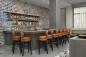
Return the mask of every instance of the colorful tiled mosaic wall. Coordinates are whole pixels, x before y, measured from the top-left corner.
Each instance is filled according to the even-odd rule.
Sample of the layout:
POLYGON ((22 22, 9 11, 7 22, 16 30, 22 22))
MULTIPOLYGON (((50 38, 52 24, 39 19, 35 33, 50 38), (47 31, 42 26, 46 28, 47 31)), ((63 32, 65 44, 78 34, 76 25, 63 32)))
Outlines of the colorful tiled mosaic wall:
POLYGON ((16 12, 16 13, 30 14, 30 15, 37 15, 40 16, 40 23, 39 24, 40 24, 40 28, 46 28, 46 27, 49 27, 49 16, 48 16, 48 9, 45 8, 42 8, 43 7, 35 6, 35 5, 27 4, 27 3, 22 2, 20 0, 0 0, 0 10, 2 14, 2 16, 0 16, 1 17, 1 19, 4 19, 3 21, 4 21, 4 27, 8 28, 7 27, 10 27, 11 26, 11 22, 8 22, 6 20, 7 19, 7 16, 3 13, 2 12, 16 12), (6 22, 5 21, 6 21, 6 22))
MULTIPOLYGON (((11 26, 11 21, 7 21, 6 19, 8 19, 7 15, 3 12, 10 12, 21 13, 25 14, 36 15, 40 16, 40 20, 39 25, 40 23, 40 28, 48 28, 49 26, 49 19, 48 12, 49 10, 48 9, 37 6, 29 4, 22 2, 19 0, 0 0, 0 31, 7 30, 9 30, 11 26)), ((0 40, 1 38, 2 40, 3 35, 1 33, 2 36, 0 36, 0 40)), ((2 42, 4 41, 1 42, 1 39, 0 41, 0 43, 4 43, 2 42)))

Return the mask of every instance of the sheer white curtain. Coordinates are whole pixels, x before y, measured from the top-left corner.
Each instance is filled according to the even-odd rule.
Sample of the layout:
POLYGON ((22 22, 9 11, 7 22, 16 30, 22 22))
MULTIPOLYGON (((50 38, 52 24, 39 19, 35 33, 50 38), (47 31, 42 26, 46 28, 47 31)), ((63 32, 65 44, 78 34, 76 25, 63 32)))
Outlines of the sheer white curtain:
POLYGON ((82 7, 78 8, 74 8, 74 28, 81 29, 86 29, 86 7, 82 7))

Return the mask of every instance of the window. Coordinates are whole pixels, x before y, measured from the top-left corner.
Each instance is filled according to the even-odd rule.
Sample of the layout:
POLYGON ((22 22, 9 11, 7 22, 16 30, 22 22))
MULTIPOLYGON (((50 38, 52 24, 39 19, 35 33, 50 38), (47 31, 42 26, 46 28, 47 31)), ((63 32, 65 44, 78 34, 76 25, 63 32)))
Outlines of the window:
POLYGON ((86 29, 86 7, 82 7, 78 8, 74 8, 74 28, 82 29, 86 29))

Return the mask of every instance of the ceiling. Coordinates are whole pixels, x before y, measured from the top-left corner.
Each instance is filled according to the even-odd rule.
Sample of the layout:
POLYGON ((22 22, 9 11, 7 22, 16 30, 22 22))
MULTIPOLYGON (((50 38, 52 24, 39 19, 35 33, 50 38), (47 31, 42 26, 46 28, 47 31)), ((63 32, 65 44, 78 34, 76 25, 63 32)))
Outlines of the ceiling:
MULTIPOLYGON (((37 5, 42 7, 49 8, 49 0, 21 0, 21 1, 33 4, 37 5)), ((60 0, 60 7, 63 8, 71 5, 74 4, 86 2, 86 0, 60 0)))
POLYGON ((82 3, 86 2, 86 0, 65 0, 68 2, 72 4, 82 3))
POLYGON ((22 0, 20 1, 26 2, 30 4, 35 4, 35 5, 47 8, 49 7, 49 0, 22 0))

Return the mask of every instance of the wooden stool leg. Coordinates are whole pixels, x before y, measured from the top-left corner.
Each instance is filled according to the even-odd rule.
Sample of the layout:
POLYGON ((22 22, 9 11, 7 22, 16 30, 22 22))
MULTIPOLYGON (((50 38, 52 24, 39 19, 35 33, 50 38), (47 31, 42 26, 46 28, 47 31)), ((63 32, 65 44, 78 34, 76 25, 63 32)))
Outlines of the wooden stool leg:
POLYGON ((22 42, 22 56, 24 56, 24 42, 22 42))
POLYGON ((63 37, 63 44, 65 44, 65 34, 63 37))
POLYGON ((62 47, 64 44, 64 39, 65 37, 63 35, 62 40, 62 47))
POLYGON ((20 55, 22 53, 22 49, 21 42, 19 42, 19 43, 20 55))
POLYGON ((67 36, 65 34, 65 39, 64 43, 66 44, 66 42, 67 36))
POLYGON ((31 54, 32 56, 32 52, 31 43, 30 41, 30 46, 29 44, 31 54))
POLYGON ((55 44, 58 49, 58 41, 56 37, 55 39, 55 44))
POLYGON ((61 40, 61 46, 63 46, 63 39, 64 37, 62 35, 61 40))
POLYGON ((53 49, 52 40, 49 40, 49 44, 53 52, 53 49))
POLYGON ((59 49, 59 39, 57 37, 57 46, 59 49))
POLYGON ((66 43, 68 38, 66 34, 65 39, 65 45, 66 43))
POLYGON ((61 38, 59 36, 59 45, 61 45, 61 38))
POLYGON ((29 54, 30 45, 28 41, 28 52, 29 54))
POLYGON ((61 35, 61 46, 63 46, 63 37, 61 35))
POLYGON ((48 55, 48 53, 47 42, 45 42, 45 49, 48 55))
POLYGON ((15 51, 15 42, 13 40, 12 49, 13 55, 15 51))
POLYGON ((59 43, 61 46, 61 37, 59 37, 59 43))
POLYGON ((38 52, 40 55, 40 42, 38 40, 38 52))
POLYGON ((67 38, 68 44, 69 42, 69 36, 68 34, 67 38))

